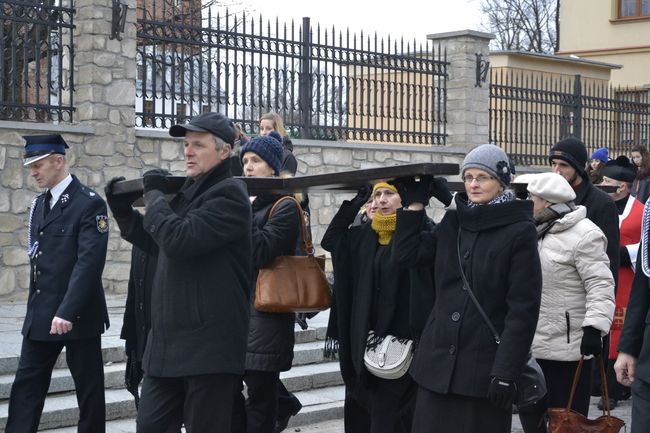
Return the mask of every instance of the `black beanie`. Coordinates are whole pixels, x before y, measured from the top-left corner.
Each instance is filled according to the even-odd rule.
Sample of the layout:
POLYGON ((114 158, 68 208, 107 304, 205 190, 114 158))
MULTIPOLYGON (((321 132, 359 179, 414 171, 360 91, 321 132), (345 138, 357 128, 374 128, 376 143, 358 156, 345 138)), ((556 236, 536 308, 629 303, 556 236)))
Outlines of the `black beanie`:
POLYGON ((586 164, 588 160, 588 154, 585 145, 578 139, 574 137, 570 137, 562 140, 555 144, 551 149, 549 156, 549 163, 554 159, 560 159, 571 165, 582 177, 586 177, 586 164))

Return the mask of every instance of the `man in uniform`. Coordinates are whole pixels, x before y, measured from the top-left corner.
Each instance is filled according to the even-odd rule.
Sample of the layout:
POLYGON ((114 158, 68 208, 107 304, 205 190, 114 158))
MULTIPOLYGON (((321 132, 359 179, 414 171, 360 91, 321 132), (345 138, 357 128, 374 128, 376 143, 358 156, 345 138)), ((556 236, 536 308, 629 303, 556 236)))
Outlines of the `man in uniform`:
POLYGON ((22 332, 23 340, 19 364, 11 391, 6 428, 7 433, 37 432, 55 361, 65 346, 68 366, 74 379, 80 414, 78 429, 79 433, 104 433, 105 427, 104 379, 100 337, 109 324, 108 316, 101 277, 105 261, 109 229, 106 205, 101 197, 70 174, 66 163, 65 150, 68 146, 60 135, 26 136, 24 164, 39 187, 48 190, 35 198, 31 206, 28 237, 28 252, 31 264, 29 298, 22 332))
POLYGON ((145 374, 137 417, 137 433, 156 433, 179 429, 183 423, 188 433, 230 432, 233 399, 243 376, 248 331, 252 251, 251 208, 248 191, 243 181, 232 179, 229 156, 235 137, 235 127, 231 120, 217 113, 203 113, 184 125, 175 125, 170 128, 170 135, 184 138, 184 150, 187 178, 182 188, 169 203, 165 198, 167 179, 162 170, 151 170, 145 173, 143 179, 146 213, 142 215, 131 208, 119 211, 120 227, 131 229, 122 232, 122 237, 150 255, 158 252, 158 260, 151 293, 151 325, 142 362, 145 374))

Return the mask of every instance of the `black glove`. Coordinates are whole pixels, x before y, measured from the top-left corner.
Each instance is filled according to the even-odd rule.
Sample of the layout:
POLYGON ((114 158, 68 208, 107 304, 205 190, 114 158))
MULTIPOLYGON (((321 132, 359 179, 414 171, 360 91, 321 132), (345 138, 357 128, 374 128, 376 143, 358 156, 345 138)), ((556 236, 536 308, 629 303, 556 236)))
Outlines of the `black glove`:
POLYGON ((491 403, 495 406, 504 409, 511 409, 513 403, 517 392, 515 381, 500 378, 493 376, 488 389, 488 397, 491 403))
POLYGON ((114 184, 125 179, 123 176, 112 178, 106 185, 104 189, 107 202, 112 212, 115 217, 125 217, 131 214, 132 210, 131 204, 141 195, 138 193, 121 194, 117 195, 113 193, 114 184))
POLYGON ((167 189, 167 176, 168 172, 166 170, 158 169, 153 169, 144 173, 143 178, 143 183, 144 193, 154 190, 158 190, 165 193, 167 189))
POLYGON ((619 255, 620 259, 620 266, 632 266, 631 258, 630 257, 629 252, 626 246, 620 246, 620 251, 619 255))
POLYGON ((583 331, 583 336, 581 341, 580 350, 581 355, 589 356, 588 355, 600 356, 602 352, 602 342, 601 331, 591 326, 582 327, 583 331))
POLYGON ((431 186, 433 179, 430 175, 414 178, 416 177, 407 177, 395 179, 389 183, 395 186, 401 198, 402 206, 406 207, 413 203, 420 203, 425 206, 428 205, 432 192, 432 188, 431 186))
POLYGON ((431 183, 431 188, 430 195, 435 198, 447 207, 451 204, 453 197, 448 187, 446 179, 441 177, 434 177, 431 183))
POLYGON ((372 187, 370 184, 366 184, 358 188, 357 195, 350 202, 355 205, 360 207, 367 203, 370 198, 372 191, 372 187))

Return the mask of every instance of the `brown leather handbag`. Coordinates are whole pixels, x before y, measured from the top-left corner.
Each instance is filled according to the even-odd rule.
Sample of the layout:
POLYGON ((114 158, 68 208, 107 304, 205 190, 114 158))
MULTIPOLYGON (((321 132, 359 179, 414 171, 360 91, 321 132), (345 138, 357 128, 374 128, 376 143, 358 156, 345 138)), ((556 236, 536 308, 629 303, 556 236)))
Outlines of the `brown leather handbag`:
POLYGON ((611 416, 608 395, 607 383, 602 358, 599 358, 603 400, 604 403, 603 414, 597 418, 592 420, 577 412, 570 409, 572 404, 584 359, 584 357, 581 357, 575 374, 570 396, 568 403, 566 408, 552 408, 548 409, 549 421, 549 433, 618 433, 625 424, 625 422, 617 417, 611 416))
POLYGON ((321 311, 330 307, 331 301, 331 291, 324 272, 325 264, 325 256, 314 256, 314 249, 301 206, 295 198, 288 196, 281 198, 274 204, 269 213, 269 219, 278 205, 284 201, 293 201, 299 214, 301 224, 302 250, 305 255, 299 256, 279 256, 273 259, 269 265, 259 270, 257 280, 254 307, 259 311, 273 313, 296 313, 321 311))

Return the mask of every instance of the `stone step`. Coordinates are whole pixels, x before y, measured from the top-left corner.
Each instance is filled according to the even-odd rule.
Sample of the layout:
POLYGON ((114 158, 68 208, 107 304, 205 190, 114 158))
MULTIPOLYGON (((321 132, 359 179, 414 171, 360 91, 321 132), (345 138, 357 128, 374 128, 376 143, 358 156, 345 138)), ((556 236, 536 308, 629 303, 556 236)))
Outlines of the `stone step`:
MULTIPOLYGON (((343 418, 344 386, 334 386, 307 391, 297 392, 296 395, 303 405, 302 409, 296 416, 292 417, 289 426, 294 427, 343 418)), ((71 433, 76 432, 76 424, 78 417, 78 410, 75 395, 70 393, 54 395, 46 400, 39 431, 47 431, 51 433, 71 433)), ((135 407, 131 395, 125 390, 106 390, 106 401, 107 433, 130 433, 135 432, 135 407)), ((0 430, 6 425, 7 403, 0 403, 0 430)))
MULTIPOLYGON (((315 367, 316 364, 324 362, 322 349, 324 344, 321 340, 307 343, 296 344, 294 348, 294 357, 293 368, 288 373, 287 379, 290 383, 291 389, 300 390, 313 388, 319 386, 325 386, 333 380, 339 380, 333 376, 339 375, 337 362, 326 363, 322 368, 315 367), (312 378, 309 374, 319 374, 312 378), (300 367, 306 365, 306 369, 300 367)), ((74 390, 74 382, 66 364, 53 370, 50 386, 48 393, 60 393, 74 390)), ((124 375, 126 366, 125 362, 109 362, 104 363, 105 388, 122 388, 124 383, 124 375)), ((9 398, 11 388, 15 375, 11 373, 0 375, 0 400, 9 398)))
MULTIPOLYGON (((302 331, 297 324, 294 332, 296 345, 306 343, 313 343, 312 350, 320 345, 321 352, 326 332, 326 321, 321 320, 314 326, 302 331)), ((102 353, 104 362, 122 362, 126 360, 123 341, 115 338, 104 338, 102 341, 102 353)), ((19 356, 6 356, 0 358, 0 375, 14 374, 18 366, 19 356)), ((66 368, 65 351, 63 351, 59 357, 55 365, 55 369, 66 368)), ((302 361, 303 358, 299 358, 299 363, 319 362, 317 361, 308 361, 316 356, 315 351, 305 356, 306 361, 302 361)))
MULTIPOLYGON (((63 427, 75 426, 78 420, 78 406, 76 397, 74 393, 63 393, 61 394, 52 394, 46 399, 39 428, 39 431, 63 427)), ((105 393, 106 407, 106 419, 111 420, 125 418, 134 418, 136 413, 135 406, 133 398, 129 392, 123 389, 107 389, 105 393)), ((8 406, 8 402, 4 401, 0 403, 0 430, 4 429, 6 422, 8 406)))

